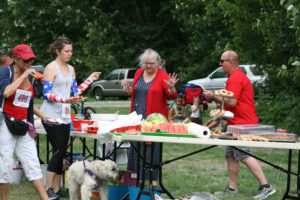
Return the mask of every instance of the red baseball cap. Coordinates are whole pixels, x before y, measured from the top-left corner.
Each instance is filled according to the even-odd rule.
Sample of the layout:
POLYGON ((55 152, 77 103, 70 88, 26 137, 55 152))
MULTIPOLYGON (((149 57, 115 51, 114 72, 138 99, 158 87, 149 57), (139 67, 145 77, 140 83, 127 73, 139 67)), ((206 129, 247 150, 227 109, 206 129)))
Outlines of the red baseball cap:
POLYGON ((15 46, 13 50, 13 57, 18 57, 18 56, 22 58, 20 59, 27 60, 28 60, 32 58, 36 58, 36 56, 35 56, 31 47, 25 44, 22 44, 15 46))

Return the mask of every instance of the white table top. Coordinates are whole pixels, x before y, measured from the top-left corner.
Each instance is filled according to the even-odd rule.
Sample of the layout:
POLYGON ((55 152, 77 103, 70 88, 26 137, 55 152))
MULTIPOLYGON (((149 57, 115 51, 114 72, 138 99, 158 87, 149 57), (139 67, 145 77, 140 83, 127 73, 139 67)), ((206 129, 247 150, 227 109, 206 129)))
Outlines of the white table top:
MULTIPOLYGON (((112 135, 111 141, 126 142, 156 142, 171 143, 192 144, 207 145, 230 146, 242 146, 251 147, 264 148, 287 149, 291 149, 300 150, 300 142, 295 143, 283 142, 268 142, 248 141, 236 140, 214 139, 203 139, 199 138, 181 137, 154 136, 142 135, 135 135, 125 134, 121 136, 112 135)), ((99 139, 99 135, 95 134, 83 133, 81 132, 71 131, 70 135, 76 137, 88 138, 95 139, 99 139)), ((45 129, 37 129, 38 134, 46 134, 45 129)))
MULTIPOLYGON (((99 135, 95 134, 86 133, 74 131, 70 131, 70 136, 85 138, 95 139, 99 139, 100 138, 99 135)), ((113 141, 123 142, 122 141, 122 140, 121 136, 119 136, 113 135, 111 139, 113 141)), ((41 134, 46 135, 46 131, 43 129, 37 129, 38 134, 41 134)))
POLYGON ((287 149, 293 149, 300 150, 300 143, 273 142, 267 142, 249 141, 235 140, 213 139, 190 138, 186 137, 173 137, 159 136, 137 135, 131 135, 127 134, 121 136, 123 142, 135 141, 152 142, 174 143, 189 144, 211 145, 226 146, 242 146, 251 147, 266 148, 287 149))

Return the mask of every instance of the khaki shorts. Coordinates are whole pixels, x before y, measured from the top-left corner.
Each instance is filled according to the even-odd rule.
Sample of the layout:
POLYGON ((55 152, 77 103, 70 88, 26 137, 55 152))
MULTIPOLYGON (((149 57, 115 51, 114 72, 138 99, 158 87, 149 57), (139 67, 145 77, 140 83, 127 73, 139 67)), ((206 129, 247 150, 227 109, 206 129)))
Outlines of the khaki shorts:
MULTIPOLYGON (((250 157, 249 155, 245 154, 245 153, 233 148, 234 147, 226 146, 225 151, 225 156, 229 156, 234 157, 235 161, 240 161, 250 157)), ((251 151, 249 147, 236 147, 248 153, 251 153, 251 151)))

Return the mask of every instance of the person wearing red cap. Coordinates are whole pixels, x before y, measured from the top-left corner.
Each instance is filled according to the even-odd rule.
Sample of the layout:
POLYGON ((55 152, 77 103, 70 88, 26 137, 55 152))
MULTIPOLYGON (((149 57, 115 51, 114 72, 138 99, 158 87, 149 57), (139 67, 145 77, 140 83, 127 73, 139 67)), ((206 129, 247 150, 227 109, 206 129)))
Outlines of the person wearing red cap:
POLYGON ((11 62, 11 59, 7 53, 8 52, 4 50, 0 50, 0 63, 2 63, 4 67, 5 66, 9 66, 11 62))
POLYGON ((32 128, 23 136, 14 136, 9 130, 3 116, 4 113, 10 117, 22 120, 27 122, 33 124, 33 114, 35 114, 43 120, 49 119, 49 117, 39 110, 37 106, 33 104, 34 92, 31 80, 35 74, 35 70, 30 68, 33 62, 36 57, 33 52, 30 46, 23 44, 16 46, 13 50, 13 61, 11 65, 0 69, 0 100, 2 107, 3 113, 0 113, 0 199, 6 200, 9 187, 9 182, 11 178, 11 170, 13 167, 13 153, 15 152, 18 158, 21 162, 26 175, 38 192, 40 199, 47 200, 49 199, 44 186, 42 174, 33 133, 35 132, 32 128))

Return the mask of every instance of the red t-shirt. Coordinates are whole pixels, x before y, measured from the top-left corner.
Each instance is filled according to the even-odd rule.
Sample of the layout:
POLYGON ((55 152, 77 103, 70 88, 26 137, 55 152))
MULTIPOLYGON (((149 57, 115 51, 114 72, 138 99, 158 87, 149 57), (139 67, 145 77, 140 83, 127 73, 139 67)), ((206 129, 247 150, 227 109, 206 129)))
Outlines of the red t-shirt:
POLYGON ((228 118, 227 121, 228 125, 232 125, 253 124, 258 124, 259 119, 258 118, 256 114, 256 109, 254 103, 254 95, 253 88, 251 82, 241 69, 238 69, 231 74, 226 82, 226 90, 231 91, 234 93, 234 99, 235 97, 238 101, 235 107, 225 107, 225 110, 232 111, 230 112, 234 113, 234 118, 228 118))
MULTIPOLYGON (((14 94, 9 97, 10 98, 5 99, 4 103, 3 110, 8 116, 16 118, 22 120, 27 119, 28 115, 28 108, 17 106, 14 105, 13 102, 16 95, 16 92, 14 92, 14 94)), ((31 92, 31 99, 23 99, 23 101, 28 101, 28 104, 32 98, 33 100, 34 93, 32 85, 31 86, 27 91, 31 92)), ((17 89, 21 89, 23 88, 19 88, 17 89)))

